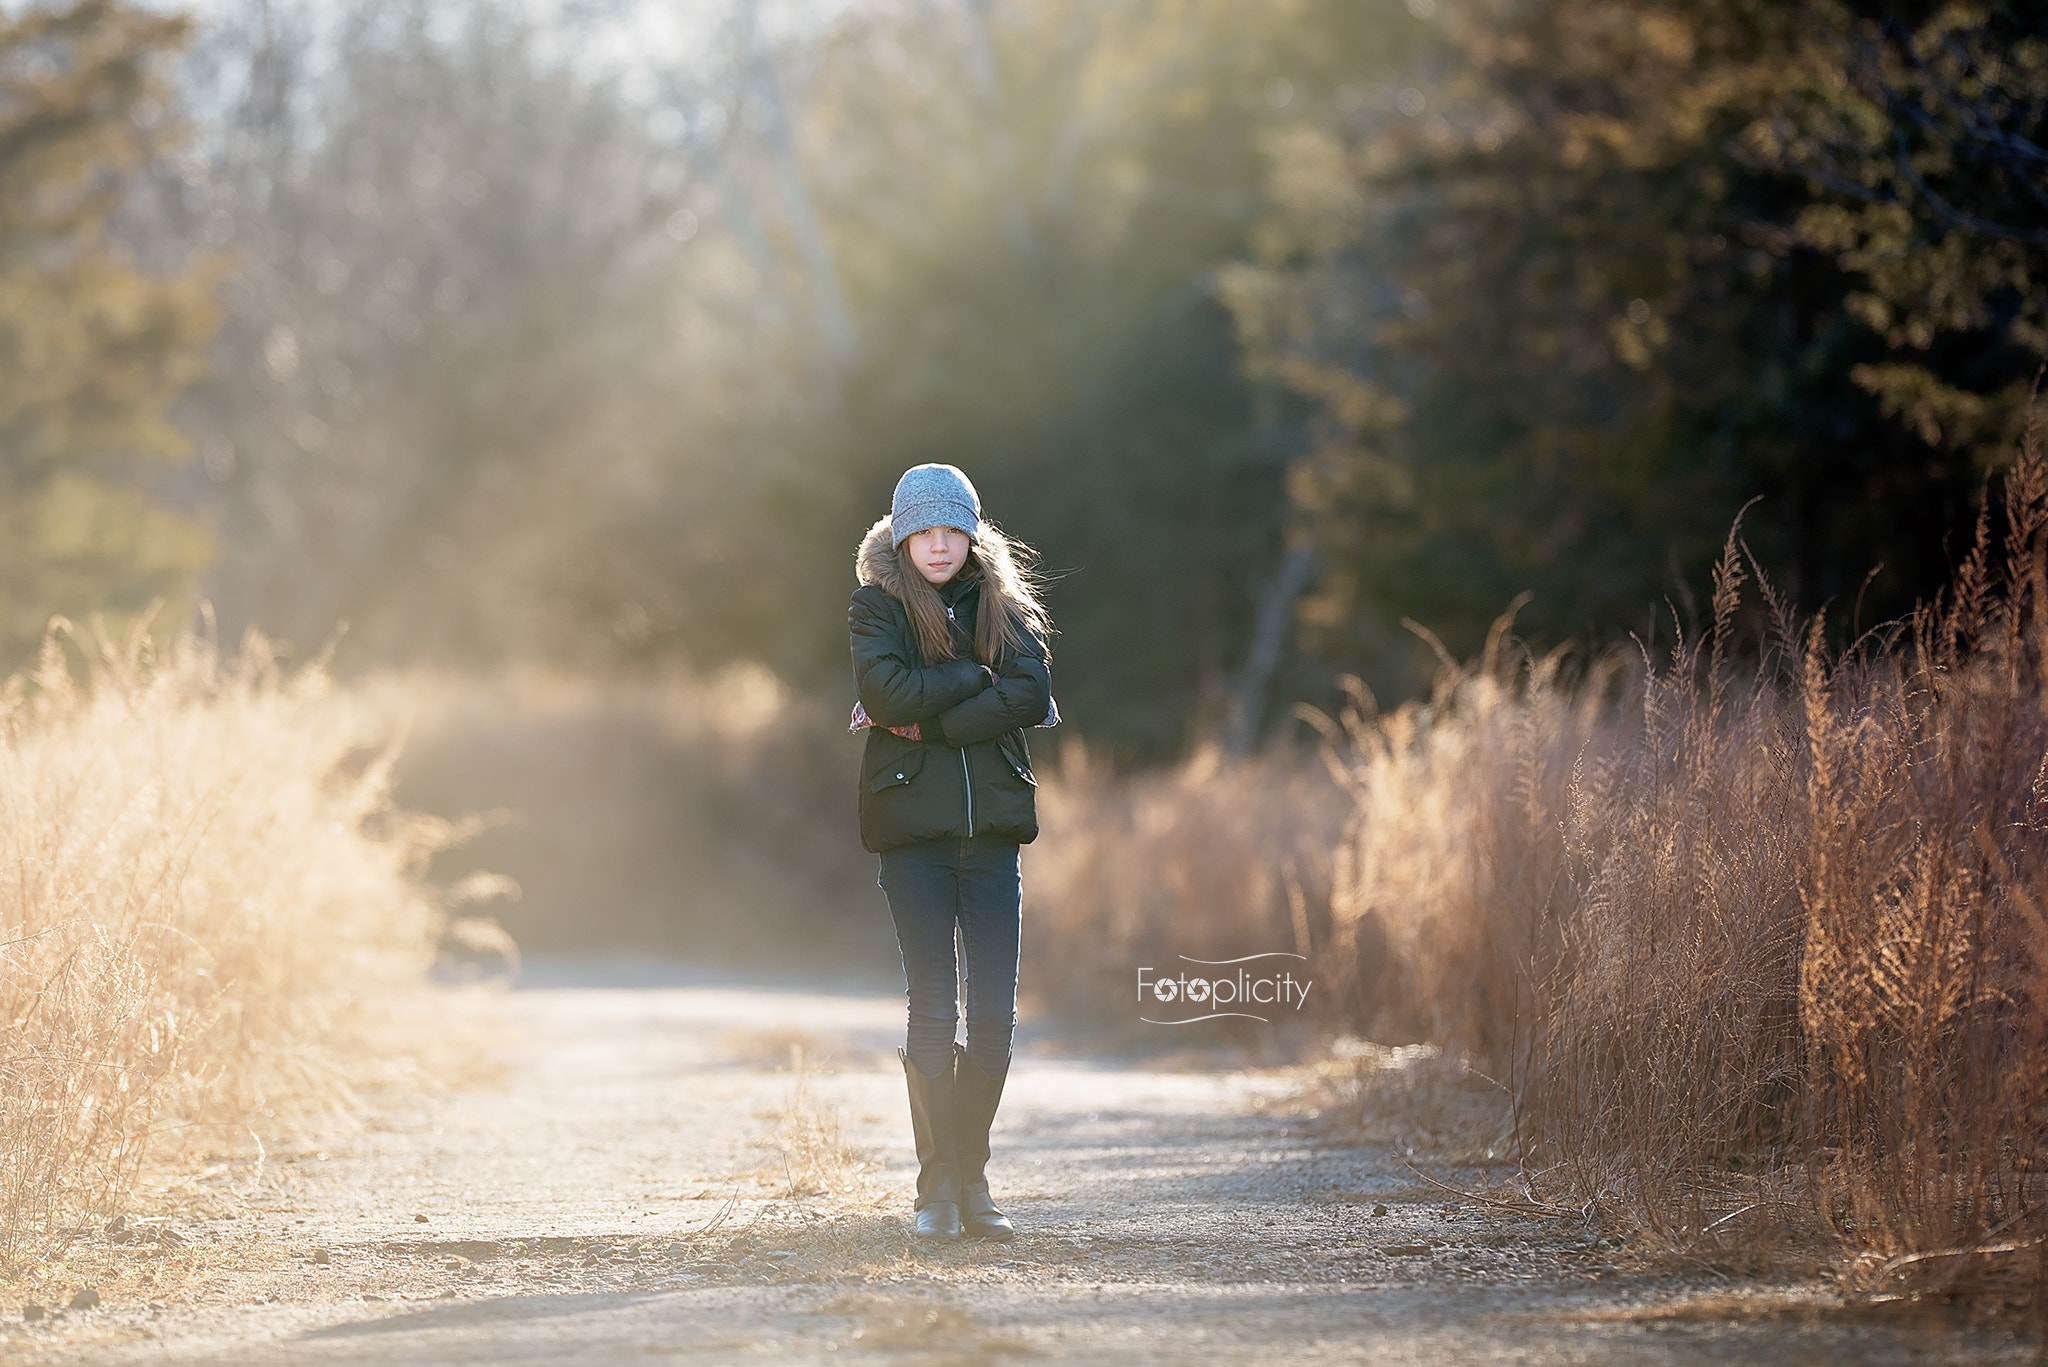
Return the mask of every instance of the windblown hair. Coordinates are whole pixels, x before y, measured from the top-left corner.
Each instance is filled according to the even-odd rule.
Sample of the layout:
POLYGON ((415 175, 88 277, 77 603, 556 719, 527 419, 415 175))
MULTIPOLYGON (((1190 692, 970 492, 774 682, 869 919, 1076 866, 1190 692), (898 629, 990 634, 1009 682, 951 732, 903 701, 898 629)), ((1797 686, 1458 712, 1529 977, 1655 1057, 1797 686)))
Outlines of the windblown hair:
MULTIPOLYGON (((1042 601, 1034 551, 984 519, 977 531, 961 575, 977 578, 982 585, 973 636, 975 659, 995 669, 1005 655, 1023 650, 1031 634, 1045 641, 1053 630, 1042 601)), ((915 567, 905 546, 891 549, 892 535, 889 517, 884 516, 865 535, 856 560, 859 581, 881 587, 903 603, 927 665, 958 658, 939 591, 915 567)))

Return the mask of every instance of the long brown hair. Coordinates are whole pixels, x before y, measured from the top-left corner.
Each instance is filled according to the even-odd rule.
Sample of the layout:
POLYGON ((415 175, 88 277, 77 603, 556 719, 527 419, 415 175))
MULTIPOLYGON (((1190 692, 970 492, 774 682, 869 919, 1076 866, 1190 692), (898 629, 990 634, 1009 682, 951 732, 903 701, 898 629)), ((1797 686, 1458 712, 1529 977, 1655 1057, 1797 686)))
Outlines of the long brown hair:
MULTIPOLYGON (((1036 553, 1022 542, 1008 537, 992 524, 983 521, 960 573, 977 575, 981 583, 974 633, 974 658, 993 669, 998 667, 1004 654, 1023 650, 1029 632, 1044 640, 1052 631, 1034 571, 1036 553)), ((957 658, 945 607, 936 587, 924 578, 909 556, 907 540, 896 548, 901 596, 926 663, 933 664, 957 658)))

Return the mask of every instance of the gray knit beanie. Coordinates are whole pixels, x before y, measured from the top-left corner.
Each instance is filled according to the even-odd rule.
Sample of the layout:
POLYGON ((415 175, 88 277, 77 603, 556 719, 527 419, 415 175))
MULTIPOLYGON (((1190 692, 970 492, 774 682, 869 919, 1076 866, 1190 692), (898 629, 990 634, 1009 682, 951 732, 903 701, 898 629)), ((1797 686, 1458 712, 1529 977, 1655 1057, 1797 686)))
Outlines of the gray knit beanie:
POLYGON ((966 532, 971 541, 978 541, 981 506, 976 490, 961 469, 948 464, 922 464, 905 471, 894 491, 891 513, 892 547, 898 547, 911 534, 934 527, 954 527, 966 532))

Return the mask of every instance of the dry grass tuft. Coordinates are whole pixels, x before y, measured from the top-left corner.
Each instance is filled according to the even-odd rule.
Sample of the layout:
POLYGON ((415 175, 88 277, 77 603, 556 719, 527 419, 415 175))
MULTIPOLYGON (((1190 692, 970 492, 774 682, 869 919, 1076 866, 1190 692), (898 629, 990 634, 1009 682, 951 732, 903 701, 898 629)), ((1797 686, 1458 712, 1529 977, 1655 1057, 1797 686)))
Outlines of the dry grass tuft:
POLYGON ((791 1081, 788 1097, 775 1118, 775 1128, 761 1144, 778 1152, 784 1199, 828 1194, 853 1204, 875 1196, 871 1175, 877 1166, 871 1155, 851 1145, 845 1137, 845 1112, 822 1101, 817 1094, 813 1059, 800 1042, 788 1046, 788 1062, 791 1081))
POLYGON ((284 674, 260 640, 229 661, 190 638, 155 656, 145 635, 91 649, 82 682, 64 653, 80 639, 60 625, 32 676, 12 680, 0 698, 0 1012, 9 1045, 0 1066, 0 1262, 48 1249, 70 1223, 136 1209, 138 1172, 206 1150, 232 1149, 297 1117, 344 1104, 363 1085, 418 1083, 417 1023, 398 1020, 395 1005, 431 963, 440 915, 413 877, 448 828, 398 816, 387 802, 394 730, 386 719, 332 688, 318 668, 284 674))

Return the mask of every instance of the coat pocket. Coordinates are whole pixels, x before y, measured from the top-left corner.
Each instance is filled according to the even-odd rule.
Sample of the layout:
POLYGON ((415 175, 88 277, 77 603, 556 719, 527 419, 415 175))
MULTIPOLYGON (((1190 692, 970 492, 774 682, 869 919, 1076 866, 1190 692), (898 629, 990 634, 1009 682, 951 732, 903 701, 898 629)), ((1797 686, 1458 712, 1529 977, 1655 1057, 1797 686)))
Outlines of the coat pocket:
POLYGON ((870 793, 877 793, 906 784, 916 777, 925 762, 926 752, 922 746, 898 752, 894 757, 885 761, 870 775, 867 786, 870 793))
POLYGON ((1012 733, 999 738, 997 748, 1004 761, 1014 776, 1033 788, 1038 786, 1030 765, 1028 752, 1020 735, 1012 733))

